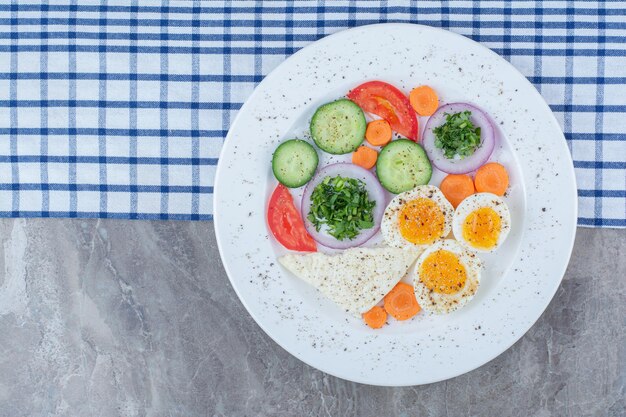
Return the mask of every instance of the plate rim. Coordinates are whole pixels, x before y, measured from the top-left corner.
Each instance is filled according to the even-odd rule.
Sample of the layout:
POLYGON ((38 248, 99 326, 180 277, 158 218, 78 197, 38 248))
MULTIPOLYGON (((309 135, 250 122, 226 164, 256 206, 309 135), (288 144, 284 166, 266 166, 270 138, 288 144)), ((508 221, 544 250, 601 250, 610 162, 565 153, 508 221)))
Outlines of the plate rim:
MULTIPOLYGON (((425 385, 443 381, 463 375, 487 364, 510 349, 516 343, 532 328, 545 312, 562 283, 565 273, 570 262, 577 232, 578 202, 576 196, 577 186, 572 157, 562 130, 554 114, 545 100, 532 83, 512 64, 486 46, 464 35, 445 29, 414 23, 377 23, 349 28, 330 34, 310 43, 286 58, 264 77, 255 87, 252 93, 248 96, 232 122, 222 145, 214 179, 215 186, 213 200, 214 227, 220 259, 231 284, 240 301, 258 326, 279 346, 290 354, 313 368, 338 378, 367 385, 376 386, 396 387, 425 385), (572 222, 568 229, 566 224, 564 230, 571 230, 571 236, 568 243, 566 261, 559 269, 559 279, 554 279, 554 284, 549 291, 544 291, 545 295, 549 295, 537 310, 537 317, 529 321, 528 326, 518 327, 519 335, 510 337, 502 346, 507 346, 502 349, 497 349, 492 355, 488 355, 477 364, 473 364, 466 369, 419 383, 403 383, 399 384, 385 381, 381 381, 374 384, 364 378, 342 375, 330 369, 312 364, 305 355, 296 352, 280 343, 268 329, 250 306, 233 279, 229 264, 226 261, 221 236, 219 197, 221 189, 218 185, 224 170, 222 161, 227 149, 226 144, 231 140, 233 128, 245 112, 253 98, 260 93, 260 86, 283 65, 288 61, 293 60, 321 41, 328 42, 336 37, 345 36, 347 32, 353 32, 378 28, 385 27, 391 28, 400 27, 418 27, 424 30, 449 34, 464 41, 470 41, 475 45, 490 54, 496 59, 507 64, 510 69, 518 75, 540 101, 544 107, 545 115, 549 115, 550 121, 560 132, 559 142, 564 150, 568 169, 574 191, 574 200, 572 222)), ((522 232, 522 238, 526 232, 526 227, 522 232)))

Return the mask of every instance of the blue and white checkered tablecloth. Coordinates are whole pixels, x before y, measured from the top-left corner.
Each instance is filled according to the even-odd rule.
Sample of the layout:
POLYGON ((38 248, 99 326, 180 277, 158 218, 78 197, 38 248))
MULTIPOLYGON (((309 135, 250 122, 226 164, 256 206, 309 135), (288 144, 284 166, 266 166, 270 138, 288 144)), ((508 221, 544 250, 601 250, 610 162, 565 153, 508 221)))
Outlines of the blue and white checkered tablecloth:
POLYGON ((496 51, 524 73, 546 98, 565 132, 574 160, 579 189, 579 225, 626 227, 626 4, 621 1, 343 1, 321 2, 219 1, 160 3, 136 0, 132 2, 65 2, 0 4, 0 217, 102 217, 144 219, 212 219, 213 180, 220 148, 234 115, 262 77, 300 48, 328 34, 354 26, 383 22, 413 22, 449 29, 469 37, 496 51))

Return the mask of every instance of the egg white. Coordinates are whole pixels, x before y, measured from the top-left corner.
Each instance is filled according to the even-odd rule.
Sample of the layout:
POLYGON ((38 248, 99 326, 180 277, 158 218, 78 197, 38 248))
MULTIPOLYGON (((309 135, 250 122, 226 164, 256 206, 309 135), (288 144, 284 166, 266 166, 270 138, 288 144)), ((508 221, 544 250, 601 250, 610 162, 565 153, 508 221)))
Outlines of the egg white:
POLYGON ((439 189, 438 187, 431 185, 423 185, 402 193, 393 198, 386 208, 381 223, 381 232, 386 243, 390 246, 400 248, 418 248, 425 249, 430 245, 426 245, 415 244, 405 239, 400 232, 398 216, 403 207, 406 203, 419 198, 426 198, 432 200, 440 209, 444 216, 444 229, 441 238, 445 238, 451 232, 454 208, 439 189))
POLYGON ((482 262, 476 254, 460 245, 459 243, 451 239, 445 239, 437 242, 432 245, 422 253, 416 262, 412 274, 414 281, 414 291, 419 305, 426 311, 438 314, 445 314, 456 310, 464 306, 473 298, 477 291, 480 283, 481 275, 482 262), (420 267, 428 256, 439 250, 446 250, 454 253, 465 268, 466 272, 466 279, 464 287, 454 294, 445 294, 432 291, 421 281, 420 274, 420 267))
POLYGON ((452 224, 453 232, 454 236, 462 245, 471 250, 482 252, 492 252, 502 245, 509 233, 511 226, 511 216, 507 205, 499 196, 489 193, 477 193, 468 197, 461 202, 454 213, 452 224), (475 247, 463 238, 463 225, 467 217, 476 210, 484 207, 488 207, 494 210, 498 214, 501 219, 501 230, 496 245, 490 249, 484 249, 475 247))

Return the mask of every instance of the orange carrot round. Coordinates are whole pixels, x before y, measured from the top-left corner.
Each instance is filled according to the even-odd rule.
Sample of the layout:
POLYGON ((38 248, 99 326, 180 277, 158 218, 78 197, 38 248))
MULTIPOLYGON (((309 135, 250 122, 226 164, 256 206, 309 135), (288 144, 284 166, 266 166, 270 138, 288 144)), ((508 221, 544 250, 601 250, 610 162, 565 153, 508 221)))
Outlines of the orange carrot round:
POLYGON ((484 165, 477 170, 474 181, 476 190, 479 192, 489 192, 500 196, 504 195, 509 184, 509 178, 508 173, 504 166, 496 162, 492 162, 484 165))
POLYGON ((358 165, 366 169, 371 169, 376 163, 378 155, 377 151, 368 147, 364 146, 360 146, 352 155, 352 160, 353 164, 358 165))
POLYGON ((384 298, 384 310, 399 321, 407 320, 416 315, 421 309, 416 299, 413 286, 403 282, 399 282, 384 298))
POLYGON ((439 103, 437 93, 429 86, 424 85, 415 88, 410 92, 409 97, 410 104, 417 113, 422 116, 431 116, 437 109, 439 103))
POLYGON ((467 197, 475 193, 474 183, 470 176, 463 174, 458 175, 456 174, 450 174, 443 179, 439 187, 446 198, 453 206, 455 208, 467 197))
POLYGON ((390 124, 385 120, 381 119, 379 120, 375 120, 367 124, 365 136, 366 140, 373 146, 384 146, 392 140, 392 130, 390 124))
POLYGON ((387 319, 387 313, 382 307, 378 306, 374 306, 373 308, 366 312, 362 314, 363 319, 368 326, 374 329, 378 329, 382 327, 385 323, 387 319))

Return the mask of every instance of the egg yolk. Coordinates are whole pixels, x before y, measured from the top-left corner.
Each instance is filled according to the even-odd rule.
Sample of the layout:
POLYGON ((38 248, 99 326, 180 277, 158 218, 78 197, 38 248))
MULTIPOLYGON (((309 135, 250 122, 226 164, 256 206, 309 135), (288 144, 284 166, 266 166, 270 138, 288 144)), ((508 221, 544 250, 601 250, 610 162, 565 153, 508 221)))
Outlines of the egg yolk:
POLYGON ((499 236, 501 231, 501 219, 496 211, 489 207, 481 207, 468 215, 465 219, 462 226, 462 232, 464 240, 474 247, 481 249, 492 249, 497 245, 499 236))
POLYGON ((465 285, 467 276, 465 267, 460 261, 457 255, 452 252, 446 250, 440 249, 427 256, 420 266, 419 271, 420 279, 427 288, 435 292, 445 294, 453 294, 461 290, 465 285))
POLYGON ((430 199, 426 198, 418 198, 408 202, 402 206, 398 216, 399 222, 399 229, 402 236, 408 241, 415 244, 431 244, 443 234, 445 220, 444 215, 438 205, 430 199))

